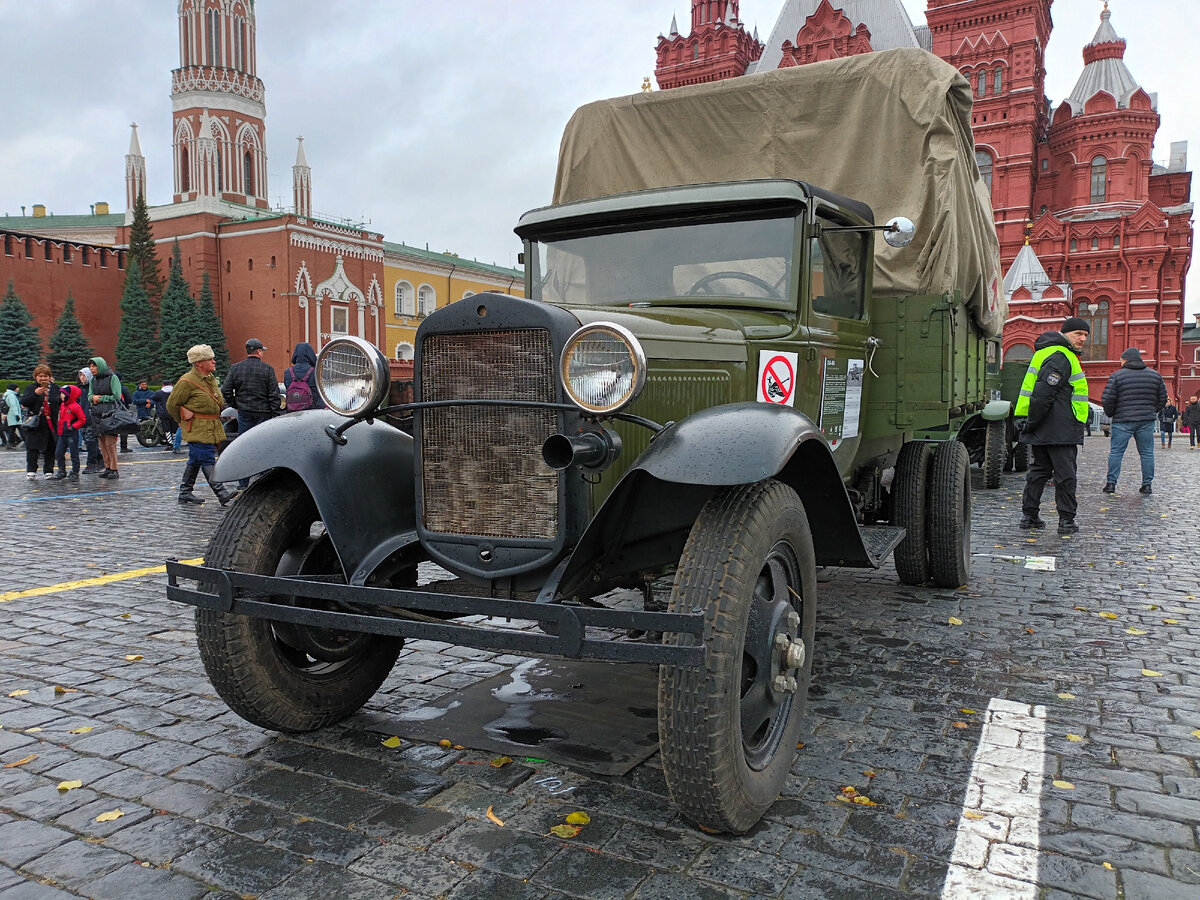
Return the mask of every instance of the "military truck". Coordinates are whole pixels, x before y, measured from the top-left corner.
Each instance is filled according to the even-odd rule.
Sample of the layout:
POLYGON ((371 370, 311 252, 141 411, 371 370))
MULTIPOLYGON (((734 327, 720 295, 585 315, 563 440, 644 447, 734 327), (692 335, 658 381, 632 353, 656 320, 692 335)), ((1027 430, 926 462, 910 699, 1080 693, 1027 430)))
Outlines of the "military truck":
POLYGON ((326 409, 281 416, 240 437, 218 461, 218 478, 256 480, 223 516, 201 566, 168 563, 169 598, 194 605, 200 653, 213 686, 232 709, 257 726, 292 732, 321 728, 358 710, 387 678, 405 639, 426 639, 531 656, 594 660, 658 666, 658 723, 663 770, 674 802, 686 818, 705 829, 745 833, 776 799, 794 758, 814 658, 819 567, 878 567, 892 554, 902 582, 959 587, 969 578, 971 497, 966 446, 955 439, 991 400, 985 371, 1004 317, 992 214, 972 154, 969 85, 956 70, 921 51, 896 51, 587 105, 576 113, 564 135, 553 204, 521 216, 526 298, 478 294, 427 315, 417 332, 413 401, 388 405, 388 360, 361 338, 339 337, 322 347, 316 369, 326 409), (448 574, 418 584, 417 568, 427 562, 448 574))

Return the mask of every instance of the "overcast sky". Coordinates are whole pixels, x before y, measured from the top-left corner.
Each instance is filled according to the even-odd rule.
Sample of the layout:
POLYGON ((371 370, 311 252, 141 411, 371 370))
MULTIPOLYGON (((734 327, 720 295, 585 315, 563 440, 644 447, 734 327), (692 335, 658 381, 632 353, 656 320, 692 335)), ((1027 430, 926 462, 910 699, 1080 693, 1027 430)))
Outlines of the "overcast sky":
MULTIPOLYGON (((313 211, 325 218, 347 219, 383 233, 386 239, 511 266, 520 247, 511 229, 522 212, 550 201, 560 132, 575 107, 596 99, 635 92, 654 69, 656 35, 668 31, 673 13, 686 33, 690 19, 689 0, 439 0, 258 0, 257 9, 259 75, 266 86, 270 202, 289 206, 297 135, 302 135, 313 176, 313 211)), ((86 213, 91 202, 108 201, 115 212, 124 210, 124 162, 131 122, 137 121, 148 172, 148 200, 153 206, 171 201, 170 70, 178 65, 176 3, 171 0, 126 0, 104 4, 83 0, 0 1, 0 33, 9 38, 0 66, 0 213, 20 214, 20 207, 42 202, 56 214, 86 213)), ((1197 0, 1111 0, 1113 26, 1128 42, 1125 62, 1143 88, 1159 95, 1160 128, 1153 158, 1165 163, 1171 141, 1190 141, 1190 169, 1200 165, 1200 85, 1193 73, 1199 50, 1197 0)), ((1057 0, 1052 9, 1055 26, 1048 48, 1048 96, 1056 105, 1069 94, 1082 69, 1081 50, 1099 27, 1100 0, 1057 0)), ((742 19, 767 37, 784 0, 741 0, 742 19)), ((1188 311, 1200 311, 1200 259, 1189 277, 1188 311)), ((903 0, 915 24, 924 24, 925 0, 903 0)))

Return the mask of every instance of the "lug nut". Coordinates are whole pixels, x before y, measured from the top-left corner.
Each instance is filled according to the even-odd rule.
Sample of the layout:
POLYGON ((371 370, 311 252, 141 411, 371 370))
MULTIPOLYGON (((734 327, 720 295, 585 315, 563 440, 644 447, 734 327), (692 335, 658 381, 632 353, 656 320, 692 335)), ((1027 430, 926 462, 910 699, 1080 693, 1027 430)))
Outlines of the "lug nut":
POLYGON ((787 634, 780 632, 775 635, 774 641, 774 645, 776 649, 786 652, 790 647, 792 642, 787 634))
POLYGON ((788 693, 788 680, 784 675, 779 675, 774 678, 772 685, 774 689, 777 693, 788 693))
POLYGON ((788 668, 802 668, 806 659, 806 649, 803 642, 798 641, 790 644, 786 652, 785 663, 788 668))
POLYGON ((798 688, 798 681, 794 677, 788 676, 786 679, 786 693, 795 693, 798 688))
POLYGON ((787 620, 789 628, 793 631, 795 631, 799 628, 800 620, 799 614, 794 610, 790 610, 787 614, 787 620))

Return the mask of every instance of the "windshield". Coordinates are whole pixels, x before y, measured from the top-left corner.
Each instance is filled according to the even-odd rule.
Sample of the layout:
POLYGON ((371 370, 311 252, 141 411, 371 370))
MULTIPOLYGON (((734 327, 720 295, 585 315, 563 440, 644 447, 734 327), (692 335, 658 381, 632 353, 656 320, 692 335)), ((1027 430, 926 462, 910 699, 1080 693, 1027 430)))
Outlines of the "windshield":
POLYGON ((553 303, 593 305, 622 305, 655 301, 705 303, 721 300, 789 308, 788 288, 793 256, 795 218, 790 215, 783 217, 682 224, 535 242, 542 300, 553 303))

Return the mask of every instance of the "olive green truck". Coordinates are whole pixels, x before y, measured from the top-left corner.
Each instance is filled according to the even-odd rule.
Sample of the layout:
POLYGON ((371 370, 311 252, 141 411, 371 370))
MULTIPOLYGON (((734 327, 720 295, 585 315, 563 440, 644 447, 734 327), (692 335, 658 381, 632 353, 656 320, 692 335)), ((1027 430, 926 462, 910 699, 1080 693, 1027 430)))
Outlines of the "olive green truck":
POLYGON ((416 335, 414 402, 388 406, 388 362, 374 346, 353 336, 331 340, 319 352, 318 388, 329 409, 281 416, 236 439, 217 464, 221 480, 256 479, 216 527, 203 566, 168 563, 168 597, 195 606, 199 650, 213 686, 234 711, 259 726, 285 731, 321 729, 362 707, 386 679, 406 639, 427 639, 530 656, 596 660, 657 666, 660 757, 672 798, 686 819, 707 829, 744 833, 769 809, 792 765, 812 668, 820 567, 878 567, 892 556, 901 582, 957 587, 970 577, 970 439, 1008 414, 995 398, 1003 307, 993 216, 973 158, 969 86, 957 71, 922 51, 899 50, 592 104, 577 111, 563 137, 553 204, 521 217, 526 299, 485 292, 428 314, 416 335))

